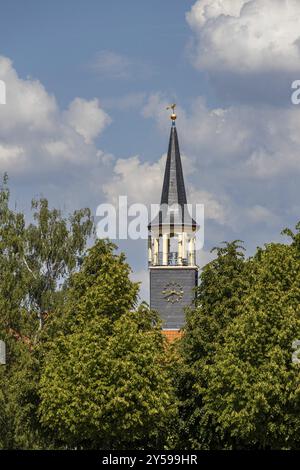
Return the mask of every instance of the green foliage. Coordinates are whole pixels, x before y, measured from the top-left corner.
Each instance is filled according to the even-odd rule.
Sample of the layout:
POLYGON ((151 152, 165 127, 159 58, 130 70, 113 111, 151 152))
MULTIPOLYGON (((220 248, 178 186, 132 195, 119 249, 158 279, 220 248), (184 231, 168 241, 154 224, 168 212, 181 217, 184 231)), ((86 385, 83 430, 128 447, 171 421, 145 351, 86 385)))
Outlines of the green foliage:
POLYGON ((106 316, 112 320, 116 320, 124 313, 134 308, 137 302, 137 297, 139 289, 139 285, 130 281, 129 275, 131 271, 129 266, 125 261, 125 257, 123 253, 116 255, 113 251, 117 248, 113 244, 107 241, 98 240, 93 247, 89 250, 89 254, 84 261, 81 270, 72 277, 70 281, 69 290, 67 298, 67 324, 69 328, 81 325, 87 321, 98 316, 106 316))
POLYGON ((185 337, 182 343, 184 359, 183 378, 190 377, 182 400, 181 411, 187 446, 202 448, 299 448, 300 426, 300 395, 299 366, 292 363, 292 342, 300 337, 299 305, 300 301, 300 270, 298 242, 291 245, 271 244, 258 251, 254 258, 244 262, 236 255, 229 258, 229 252, 225 254, 231 270, 223 258, 224 254, 219 252, 219 258, 207 267, 202 276, 213 281, 207 284, 207 292, 202 285, 198 301, 198 307, 190 313, 185 337), (214 316, 213 325, 203 319, 205 305, 213 299, 217 301, 211 305, 210 315, 214 316), (215 266, 227 266, 219 272, 220 282, 215 278, 215 266), (215 288, 222 294, 214 296, 214 285, 216 281, 215 288), (219 315, 223 312, 224 317, 218 321, 219 315), (215 337, 211 334, 214 329, 215 337))
POLYGON ((0 327, 7 330, 11 328, 22 334, 26 334, 34 337, 43 327, 45 318, 55 307, 60 300, 62 287, 72 273, 80 268, 86 248, 86 244, 93 232, 93 222, 89 209, 76 211, 68 217, 64 217, 59 210, 49 209, 47 200, 43 199, 32 201, 33 217, 34 222, 26 227, 24 215, 9 208, 10 193, 7 184, 7 180, 5 176, 0 193, 0 304, 1 312, 0 327))
POLYGON ((201 281, 196 293, 196 309, 190 309, 187 313, 185 330, 186 334, 183 339, 185 350, 189 350, 189 358, 193 363, 199 359, 203 359, 208 362, 215 349, 215 344, 221 341, 224 328, 237 314, 237 310, 246 288, 247 279, 244 275, 245 267, 243 248, 239 240, 229 243, 224 243, 225 246, 211 250, 217 253, 217 258, 204 267, 201 276, 201 281))
POLYGON ((39 409, 41 423, 51 431, 58 443, 69 447, 118 449, 160 447, 166 442, 168 422, 175 412, 173 393, 165 364, 165 348, 157 317, 144 305, 134 312, 138 286, 129 280, 129 267, 124 261, 124 257, 113 254, 113 245, 108 242, 98 241, 85 260, 80 273, 76 274, 71 281, 70 298, 57 336, 53 341, 46 357, 40 384, 41 403, 39 409))
POLYGON ((292 342, 300 337, 300 268, 298 252, 292 247, 276 244, 267 246, 265 250, 260 250, 252 262, 253 282, 243 303, 241 315, 226 329, 224 345, 217 350, 214 364, 206 370, 209 385, 205 394, 203 413, 210 422, 216 423, 216 432, 221 440, 234 447, 279 448, 299 448, 300 428, 300 387, 299 366, 292 364, 292 342))
POLYGON ((46 200, 32 201, 33 221, 28 225, 23 214, 11 209, 6 176, 0 191, 0 338, 5 340, 7 348, 7 365, 0 367, 0 449, 84 448, 91 449, 156 449, 160 448, 215 449, 299 449, 300 435, 300 365, 292 363, 292 343, 300 337, 300 222, 293 233, 289 228, 282 232, 290 238, 291 244, 270 244, 258 249, 253 258, 245 259, 241 242, 237 240, 214 249, 217 258, 203 268, 194 306, 188 310, 183 338, 169 347, 163 338, 159 318, 145 305, 137 306, 138 284, 130 281, 130 269, 123 254, 118 254, 114 245, 107 240, 99 240, 87 251, 87 244, 93 234, 93 222, 89 209, 77 211, 66 218, 59 210, 50 209, 46 200))
POLYGON ((206 447, 210 429, 205 429, 205 436, 201 437, 202 428, 198 426, 202 419, 203 394, 208 386, 205 366, 213 363, 216 349, 218 345, 223 343, 224 329, 238 313, 238 309, 247 282, 244 273, 246 267, 244 259, 243 248, 238 240, 231 243, 226 243, 223 247, 213 249, 217 254, 217 258, 203 268, 200 285, 197 291, 196 306, 187 311, 186 324, 183 338, 179 345, 182 358, 175 369, 174 382, 180 401, 179 441, 181 446, 196 448, 200 446, 206 447))
POLYGON ((71 274, 79 268, 82 263, 87 241, 93 232, 93 223, 89 209, 78 210, 67 218, 63 217, 60 211, 55 209, 50 210, 46 198, 32 203, 35 223, 29 225, 26 231, 26 250, 23 260, 29 272, 30 282, 28 288, 28 309, 36 313, 39 321, 39 330, 43 327, 45 317, 56 307, 60 294, 59 285, 68 279, 71 274))
POLYGON ((27 291, 26 286, 27 283, 26 274, 22 260, 22 253, 24 252, 25 228, 25 223, 23 214, 17 213, 9 209, 9 191, 7 185, 7 177, 4 177, 3 185, 0 189, 0 309, 1 313, 0 322, 0 332, 6 333, 9 328, 13 328, 19 330, 21 327, 25 329, 28 324, 28 320, 26 314, 22 308, 25 300, 27 291))
POLYGON ((68 281, 69 276, 80 267, 88 239, 93 231, 93 223, 89 210, 77 211, 66 219, 57 209, 50 210, 45 199, 33 202, 33 222, 26 227, 24 215, 10 208, 10 195, 5 175, 0 192, 0 338, 6 342, 7 352, 7 366, 0 366, 0 420, 1 424, 0 441, 0 448, 33 448, 40 445, 36 433, 37 427, 33 411, 36 407, 36 386, 41 363, 35 356, 35 347, 39 343, 45 322, 50 313, 57 309, 64 299, 64 286, 68 281))

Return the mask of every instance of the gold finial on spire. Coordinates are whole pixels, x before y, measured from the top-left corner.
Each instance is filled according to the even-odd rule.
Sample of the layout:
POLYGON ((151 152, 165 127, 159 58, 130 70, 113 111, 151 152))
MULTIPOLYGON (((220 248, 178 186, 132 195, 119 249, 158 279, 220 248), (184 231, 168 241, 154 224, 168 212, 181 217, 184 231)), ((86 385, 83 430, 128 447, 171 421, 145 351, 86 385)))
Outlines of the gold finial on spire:
POLYGON ((170 117, 173 123, 174 124, 177 117, 176 113, 175 112, 176 104, 174 103, 170 105, 166 108, 167 110, 172 109, 172 113, 170 117))

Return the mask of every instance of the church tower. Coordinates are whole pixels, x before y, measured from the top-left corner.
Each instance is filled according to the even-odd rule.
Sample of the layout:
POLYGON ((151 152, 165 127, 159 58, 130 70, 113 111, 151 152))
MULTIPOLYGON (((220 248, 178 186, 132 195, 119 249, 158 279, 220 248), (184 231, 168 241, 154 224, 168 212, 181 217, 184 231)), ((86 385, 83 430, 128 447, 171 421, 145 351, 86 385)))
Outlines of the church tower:
POLYGON ((195 296, 195 288, 198 284, 198 268, 196 264, 195 243, 195 237, 197 225, 190 215, 187 210, 187 200, 184 182, 180 152, 176 127, 175 105, 171 105, 173 112, 171 116, 172 123, 159 212, 149 225, 148 250, 148 259, 150 275, 150 305, 151 309, 158 311, 163 321, 163 330, 170 340, 177 337, 185 322, 184 309, 193 303, 195 296))

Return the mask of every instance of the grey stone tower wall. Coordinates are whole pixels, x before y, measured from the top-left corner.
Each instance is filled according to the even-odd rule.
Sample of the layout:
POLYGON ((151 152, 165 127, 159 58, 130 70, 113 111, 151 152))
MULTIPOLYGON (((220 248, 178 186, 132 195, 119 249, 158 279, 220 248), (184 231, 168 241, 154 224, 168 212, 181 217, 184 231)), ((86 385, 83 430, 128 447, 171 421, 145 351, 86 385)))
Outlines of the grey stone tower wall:
POLYGON ((198 284, 198 272, 197 268, 187 268, 183 267, 177 268, 167 267, 165 268, 150 268, 150 307, 158 312, 163 321, 163 329, 181 329, 185 322, 185 316, 184 309, 192 304, 195 297, 194 289, 198 284), (175 283, 179 285, 183 291, 182 299, 173 303, 166 300, 165 295, 163 292, 170 283, 175 283))

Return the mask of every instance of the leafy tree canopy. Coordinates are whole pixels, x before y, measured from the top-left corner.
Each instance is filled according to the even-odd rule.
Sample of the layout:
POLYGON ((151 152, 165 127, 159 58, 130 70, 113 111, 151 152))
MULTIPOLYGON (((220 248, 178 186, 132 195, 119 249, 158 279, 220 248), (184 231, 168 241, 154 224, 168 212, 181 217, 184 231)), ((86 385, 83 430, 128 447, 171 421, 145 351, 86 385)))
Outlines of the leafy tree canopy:
POLYGON ((236 250, 230 255, 229 250, 217 253, 219 258, 205 268, 203 275, 204 280, 198 298, 198 307, 189 314, 186 335, 182 343, 184 362, 182 379, 189 377, 181 406, 181 412, 187 445, 200 448, 295 448, 299 447, 300 415, 300 398, 299 365, 292 364, 292 344, 295 339, 300 339, 300 290, 299 235, 294 233, 292 245, 270 244, 263 249, 259 249, 253 259, 244 262, 236 250), (216 267, 223 266, 218 273, 219 281, 214 277, 216 267), (208 314, 204 309, 208 302, 212 303, 208 314), (210 317, 204 320, 204 313, 210 317))
POLYGON ((90 251, 84 262, 80 273, 75 274, 71 282, 70 297, 66 307, 66 311, 61 321, 62 327, 52 342, 45 361, 40 383, 40 391, 41 401, 39 411, 41 423, 50 430, 58 441, 70 447, 107 448, 121 449, 128 448, 161 447, 167 440, 168 422, 175 413, 174 397, 166 366, 164 343, 157 316, 143 305, 138 310, 132 310, 136 302, 138 286, 129 280, 129 266, 124 261, 124 256, 113 254, 113 245, 108 242, 98 241, 90 251))

